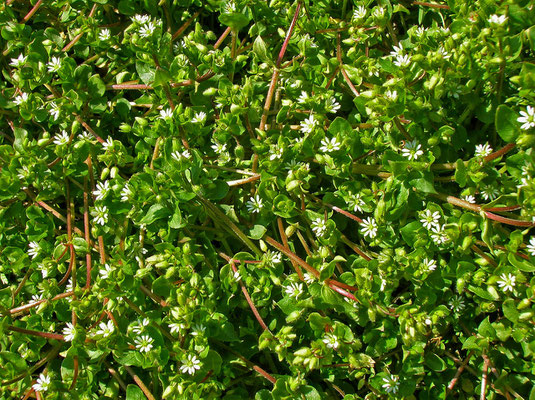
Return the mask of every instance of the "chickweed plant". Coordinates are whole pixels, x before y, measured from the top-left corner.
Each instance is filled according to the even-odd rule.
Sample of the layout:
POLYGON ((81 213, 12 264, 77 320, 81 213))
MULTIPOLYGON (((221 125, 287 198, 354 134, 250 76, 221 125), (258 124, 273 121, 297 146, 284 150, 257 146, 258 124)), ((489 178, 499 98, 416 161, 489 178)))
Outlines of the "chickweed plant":
POLYGON ((535 0, 269 0, 5 0, 0 6, 0 309, 0 395, 6 399, 319 399, 535 399, 535 234, 535 0))

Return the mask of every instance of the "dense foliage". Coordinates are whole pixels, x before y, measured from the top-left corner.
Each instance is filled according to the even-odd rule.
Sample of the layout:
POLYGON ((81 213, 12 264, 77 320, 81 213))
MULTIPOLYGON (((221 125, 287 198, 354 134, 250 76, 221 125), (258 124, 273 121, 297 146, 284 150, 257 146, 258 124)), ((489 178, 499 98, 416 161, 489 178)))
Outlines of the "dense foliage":
POLYGON ((535 220, 535 13, 533 0, 451 0, 435 3, 389 0, 271 0, 93 0, 6 1, 0 7, 2 81, 0 87, 0 391, 2 398, 83 399, 245 399, 515 398, 535 399, 535 291, 535 237, 529 236, 535 220))

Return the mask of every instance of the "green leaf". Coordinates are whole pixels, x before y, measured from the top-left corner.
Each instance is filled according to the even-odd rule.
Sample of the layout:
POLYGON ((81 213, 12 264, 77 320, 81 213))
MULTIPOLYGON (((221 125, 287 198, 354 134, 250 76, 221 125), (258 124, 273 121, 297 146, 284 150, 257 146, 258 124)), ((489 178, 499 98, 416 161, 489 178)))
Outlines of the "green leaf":
POLYGON ((341 138, 349 137, 352 134, 353 130, 350 123, 345 119, 340 117, 336 117, 329 126, 328 131, 332 136, 338 136, 341 138))
POLYGON ((14 133, 15 140, 13 145, 14 149, 20 153, 24 153, 24 147, 26 139, 27 141, 28 132, 24 129, 18 127, 14 127, 13 131, 14 133))
POLYGON ((267 230, 267 229, 264 225, 260 225, 258 224, 253 226, 254 227, 249 230, 248 238, 249 237, 252 239, 257 240, 261 239, 267 230))
POLYGON ((156 87, 169 84, 172 80, 171 76, 168 71, 165 70, 161 68, 157 68, 155 73, 154 76, 154 81, 152 85, 154 87, 156 87))
POLYGON ((126 400, 146 400, 146 397, 143 392, 138 386, 133 384, 129 384, 127 387, 126 394, 126 400))
POLYGON ((479 345, 477 336, 470 336, 463 342, 462 349, 471 350, 475 350, 480 349, 480 345, 479 345))
POLYGON ((525 260, 517 256, 513 253, 509 253, 508 256, 508 261, 515 267, 519 270, 525 272, 534 272, 535 270, 535 266, 527 260, 525 260))
POLYGON ((234 12, 235 13, 225 13, 221 14, 218 18, 221 23, 234 29, 239 30, 244 27, 249 23, 250 19, 249 17, 243 14, 234 12))
POLYGON ((446 364, 443 359, 434 353, 427 353, 425 356, 425 364, 432 370, 436 372, 441 372, 445 370, 446 368, 446 364))
POLYGON ((495 121, 496 129, 498 133, 503 140, 507 142, 514 142, 518 136, 520 132, 517 122, 518 114, 507 106, 502 104, 497 108, 495 117, 495 121))
POLYGON ((313 387, 309 385, 308 385, 301 387, 300 391, 306 400, 321 400, 322 398, 317 390, 313 387))
POLYGON ((174 287, 174 286, 165 276, 161 276, 152 282, 152 291, 156 294, 165 298, 167 298, 170 294, 174 287))
POLYGON ((261 36, 257 36, 253 44, 253 52, 258 56, 260 60, 270 65, 273 65, 273 61, 271 56, 268 53, 265 42, 264 41, 261 36))
POLYGON ((515 304, 514 300, 509 298, 504 301, 502 305, 502 310, 505 317, 509 320, 514 323, 518 321, 519 315, 518 311, 515 304))
POLYGON ((88 90, 89 94, 93 97, 101 97, 105 94, 106 88, 106 87, 104 83, 99 76, 100 75, 93 75, 88 81, 88 90))
POLYGON ((416 241, 418 237, 418 231, 422 228, 422 224, 418 221, 413 221, 411 222, 400 229, 401 234, 403 239, 409 246, 413 246, 413 245, 416 241))
POLYGON ((466 185, 467 181, 467 170, 464 162, 460 159, 459 158, 456 162, 455 177, 456 182, 458 183, 460 187, 464 187, 466 185))
POLYGON ((489 317, 486 317, 480 324, 478 328, 478 333, 483 337, 485 337, 492 340, 496 338, 496 331, 492 325, 489 320, 489 317))
POLYGON ((433 174, 429 172, 421 172, 417 175, 421 175, 421 177, 416 178, 409 180, 409 184, 418 190, 424 193, 437 193, 434 187, 433 180, 433 174))
POLYGON ((164 218, 170 215, 171 211, 165 206, 161 204, 153 204, 149 209, 143 218, 141 219, 140 224, 149 225, 159 219, 164 218))
POLYGON ((138 61, 136 63, 136 69, 137 73, 144 84, 150 84, 154 81, 155 75, 155 70, 148 64, 138 61))

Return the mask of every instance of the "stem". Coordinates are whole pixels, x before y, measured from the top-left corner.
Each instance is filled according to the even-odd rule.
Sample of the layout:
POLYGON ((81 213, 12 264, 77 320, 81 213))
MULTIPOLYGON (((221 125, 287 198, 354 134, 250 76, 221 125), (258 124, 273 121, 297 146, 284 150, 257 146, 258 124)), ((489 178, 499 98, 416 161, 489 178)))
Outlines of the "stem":
POLYGON ((341 238, 344 243, 352 249, 359 255, 365 259, 367 261, 371 261, 369 260, 373 259, 366 254, 354 243, 349 240, 346 236, 342 234, 341 238))
POLYGON ((487 374, 490 361, 486 355, 487 354, 483 353, 484 364, 483 369, 481 383, 480 400, 485 400, 486 396, 487 378, 487 374))
POLYGON ((156 141, 155 146, 152 157, 150 163, 149 167, 150 169, 154 169, 154 162, 155 160, 158 156, 160 144, 162 138, 160 137, 158 137, 156 141))
POLYGON ((106 87, 107 89, 120 90, 152 90, 153 88, 152 86, 144 84, 113 84, 111 85, 107 85, 106 87))
POLYGON ((125 369, 130 375, 138 386, 143 392, 147 398, 149 400, 155 400, 155 398, 139 377, 129 366, 123 365, 125 369))
POLYGON ((277 58, 276 69, 280 68, 281 63, 285 53, 287 49, 288 44, 294 29, 298 19, 300 10, 301 8, 301 1, 298 1, 294 15, 283 44, 279 53, 278 60, 277 58))
POLYGON ((447 386, 445 398, 448 396, 449 392, 451 392, 455 386, 461 374, 468 363, 470 359, 473 355, 475 351, 471 351, 466 358, 461 364, 457 370, 457 371, 454 377, 447 386))
POLYGON ((175 41, 191 24, 200 14, 202 10, 198 10, 195 14, 188 19, 175 33, 172 37, 172 41, 175 41))
MULTIPOLYGON (((277 217, 277 222, 282 242, 285 248, 289 250, 288 242, 286 234, 283 225, 281 217, 277 217)), ((303 281, 304 277, 302 272, 298 264, 293 260, 290 261, 292 265, 296 271, 300 280, 303 281)))
POLYGON ((126 392, 127 388, 127 386, 118 373, 106 360, 103 360, 104 363, 108 369, 108 371, 112 376, 118 383, 121 388, 126 392))
POLYGON ((46 299, 42 299, 25 305, 10 309, 8 314, 12 314, 12 315, 20 313, 31 309, 45 302, 49 301, 53 301, 72 296, 74 295, 74 292, 70 291, 72 292, 67 292, 57 295, 51 299, 50 300, 46 299))
POLYGON ((23 328, 22 328, 9 325, 5 328, 10 331, 21 333, 34 336, 63 341, 65 341, 64 336, 65 335, 52 333, 30 330, 23 328))
POLYGON ((515 147, 515 143, 510 143, 505 146, 499 150, 487 156, 483 159, 485 163, 489 162, 495 159, 500 157, 510 151, 515 147))
POLYGON ((26 23, 35 13, 38 10, 42 3, 42 0, 38 0, 31 10, 28 13, 22 20, 21 23, 26 23))
MULTIPOLYGON (((88 209, 89 207, 89 197, 88 180, 87 176, 84 176, 83 200, 84 206, 84 237, 89 246, 90 240, 90 236, 89 213, 88 209)), ((92 262, 91 253, 89 250, 86 254, 86 283, 85 290, 89 290, 91 283, 91 276, 92 262)), ((90 156, 85 160, 89 167, 91 164, 91 158, 90 156)))
POLYGON ((219 47, 231 31, 231 29, 232 28, 228 27, 227 28, 223 33, 218 39, 214 45, 214 49, 220 48, 219 47))
POLYGON ((237 180, 227 181, 227 185, 232 187, 233 186, 238 186, 244 184, 250 183, 260 179, 261 175, 259 174, 255 174, 255 175, 248 178, 245 178, 237 180))
POLYGON ((412 5, 418 5, 425 6, 433 8, 444 9, 450 9, 450 7, 446 5, 437 4, 425 2, 417 1, 413 1, 412 5))

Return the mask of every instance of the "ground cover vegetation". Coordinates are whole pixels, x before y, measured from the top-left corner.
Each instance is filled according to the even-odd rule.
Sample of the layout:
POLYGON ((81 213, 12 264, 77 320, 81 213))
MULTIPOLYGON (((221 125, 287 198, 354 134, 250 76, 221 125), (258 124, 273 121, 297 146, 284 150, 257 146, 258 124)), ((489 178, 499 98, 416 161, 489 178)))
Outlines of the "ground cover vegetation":
POLYGON ((72 399, 356 399, 535 398, 535 311, 534 304, 535 238, 531 232, 535 219, 535 27, 534 0, 421 1, 101 0, 6 1, 0 7, 0 305, 0 392, 3 398, 72 399))

